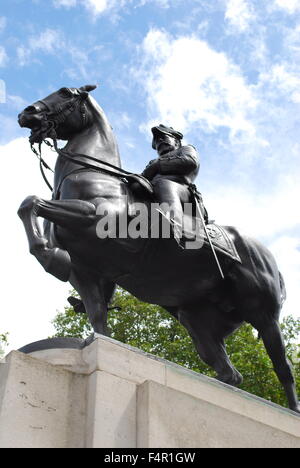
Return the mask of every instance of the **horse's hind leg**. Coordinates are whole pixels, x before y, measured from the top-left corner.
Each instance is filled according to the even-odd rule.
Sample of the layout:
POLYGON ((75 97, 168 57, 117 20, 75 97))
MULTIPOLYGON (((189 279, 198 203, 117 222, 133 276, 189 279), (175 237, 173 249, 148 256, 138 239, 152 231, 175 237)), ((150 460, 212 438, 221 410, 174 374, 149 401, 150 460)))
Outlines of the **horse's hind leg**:
POLYGON ((299 404, 293 375, 290 363, 286 357, 285 347, 281 331, 278 322, 274 319, 269 322, 269 323, 256 327, 258 330, 263 340, 265 347, 272 362, 276 373, 285 391, 290 409, 299 413, 300 413, 300 404, 299 404))
POLYGON ((209 303, 205 305, 201 304, 201 312, 197 306, 198 311, 184 310, 179 313, 180 322, 186 327, 190 334, 201 359, 216 371, 218 380, 230 385, 237 386, 241 384, 243 380, 242 376, 233 366, 226 352, 224 340, 225 332, 222 332, 222 326, 218 327, 218 330, 215 329, 215 323, 222 323, 222 318, 220 318, 220 311, 213 305, 209 303))
POLYGON ((233 366, 226 352, 224 340, 216 338, 216 337, 207 333, 198 334, 198 335, 194 342, 197 350, 201 359, 216 371, 217 375, 217 379, 227 384, 234 386, 238 386, 242 383, 243 379, 242 375, 233 366))

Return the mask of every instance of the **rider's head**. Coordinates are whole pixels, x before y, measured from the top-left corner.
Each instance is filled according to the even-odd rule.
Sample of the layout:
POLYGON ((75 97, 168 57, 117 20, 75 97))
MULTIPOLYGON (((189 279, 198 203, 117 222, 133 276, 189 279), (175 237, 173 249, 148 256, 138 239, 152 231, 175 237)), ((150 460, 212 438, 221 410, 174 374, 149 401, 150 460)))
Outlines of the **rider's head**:
POLYGON ((158 152, 160 156, 171 151, 175 150, 181 146, 181 141, 183 137, 182 133, 175 130, 171 127, 165 126, 161 124, 151 129, 153 134, 152 147, 154 149, 158 152))

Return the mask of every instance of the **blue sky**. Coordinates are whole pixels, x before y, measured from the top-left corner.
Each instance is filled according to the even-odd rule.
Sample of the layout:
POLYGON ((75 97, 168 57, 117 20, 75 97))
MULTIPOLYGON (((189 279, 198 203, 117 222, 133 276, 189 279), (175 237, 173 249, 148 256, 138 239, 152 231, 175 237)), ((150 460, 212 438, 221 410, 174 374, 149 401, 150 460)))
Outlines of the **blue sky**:
MULTIPOLYGON (((17 114, 27 105, 63 86, 79 86, 98 83, 99 87, 93 94, 108 116, 117 136, 124 168, 140 172, 154 155, 151 145, 151 125, 161 123, 172 126, 184 133, 185 141, 197 147, 201 157, 201 170, 197 180, 211 217, 221 224, 231 224, 263 241, 274 252, 287 283, 288 299, 283 312, 299 316, 300 252, 300 220, 298 203, 300 198, 299 131, 300 77, 300 0, 20 0, 2 0, 0 10, 0 151, 2 172, 1 195, 3 220, 1 243, 11 246, 3 251, 2 272, 5 284, 2 300, 4 306, 0 323, 0 332, 9 331, 13 348, 50 334, 49 323, 57 310, 64 308, 68 287, 49 277, 28 253, 23 229, 14 212, 24 197, 33 193, 45 197, 50 197, 40 178, 36 161, 28 149, 27 131, 17 126, 17 114), (15 188, 10 188, 13 179, 15 188)), ((47 159, 54 164, 51 152, 47 159)))

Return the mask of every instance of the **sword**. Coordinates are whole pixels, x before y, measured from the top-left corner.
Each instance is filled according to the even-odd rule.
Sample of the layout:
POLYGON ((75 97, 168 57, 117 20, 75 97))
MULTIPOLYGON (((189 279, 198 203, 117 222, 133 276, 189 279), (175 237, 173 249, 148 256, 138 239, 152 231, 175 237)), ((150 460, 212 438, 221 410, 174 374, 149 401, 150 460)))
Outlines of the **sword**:
POLYGON ((225 278, 223 271, 217 256, 216 251, 213 244, 207 229, 199 203, 199 196, 195 191, 194 189, 190 188, 194 196, 195 201, 196 205, 196 209, 198 213, 204 229, 205 234, 208 240, 214 257, 220 273, 222 279, 224 280, 225 278))

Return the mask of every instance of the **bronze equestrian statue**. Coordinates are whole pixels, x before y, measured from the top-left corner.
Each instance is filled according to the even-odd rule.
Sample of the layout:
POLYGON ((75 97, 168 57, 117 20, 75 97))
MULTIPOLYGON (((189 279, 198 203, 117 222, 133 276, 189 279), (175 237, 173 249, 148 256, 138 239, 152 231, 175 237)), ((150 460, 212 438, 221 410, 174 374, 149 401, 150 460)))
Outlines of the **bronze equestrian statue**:
MULTIPOLYGON (((182 249, 173 238, 125 238, 110 236, 102 240, 97 234, 97 224, 105 214, 120 217, 130 211, 133 202, 140 202, 149 208, 153 200, 152 188, 146 178, 140 178, 121 169, 118 148, 110 125, 102 109, 88 93, 96 87, 85 86, 81 88, 63 88, 26 108, 19 116, 20 125, 31 129, 30 143, 38 143, 51 138, 58 153, 55 169, 52 200, 45 200, 35 196, 28 196, 20 206, 18 213, 24 224, 31 252, 47 271, 61 280, 70 282, 80 295, 95 333, 106 334, 107 309, 117 283, 143 301, 162 306, 181 322, 190 333, 200 357, 217 372, 217 379, 231 385, 239 385, 243 378, 231 363, 226 353, 224 339, 246 321, 258 330, 273 364, 275 371, 285 390, 290 409, 300 413, 300 407, 290 364, 287 359, 278 319, 285 296, 284 283, 274 259, 270 252, 256 240, 241 236, 235 227, 207 226, 225 278, 220 276, 206 237, 201 249, 182 249), (134 194, 131 187, 136 180, 144 188, 141 192, 134 194), (57 140, 66 140, 67 144, 62 150, 57 147, 57 140), (40 228, 37 217, 45 218, 44 229, 40 228)), ((144 174, 149 175, 151 164, 144 174)))

